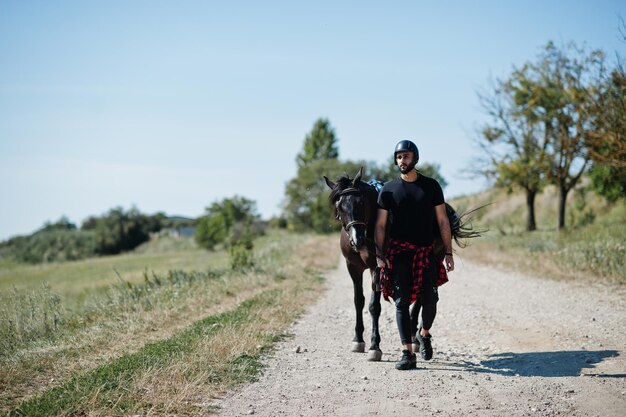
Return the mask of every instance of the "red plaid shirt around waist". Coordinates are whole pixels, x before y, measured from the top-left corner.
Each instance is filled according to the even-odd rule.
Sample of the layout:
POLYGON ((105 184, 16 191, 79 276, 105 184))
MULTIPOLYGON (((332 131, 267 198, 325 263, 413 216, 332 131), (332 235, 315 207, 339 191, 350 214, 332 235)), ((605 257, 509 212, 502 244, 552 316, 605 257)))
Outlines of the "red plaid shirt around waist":
MULTIPOLYGON (((433 249, 433 245, 423 246, 419 246, 406 242, 389 239, 387 252, 386 256, 388 261, 389 267, 381 268, 380 275, 380 281, 382 293, 385 300, 388 301, 389 296, 393 296, 393 285, 391 272, 393 268, 393 258, 398 254, 404 252, 414 252, 411 269, 413 280, 413 284, 411 294, 411 304, 419 297, 423 279, 423 274, 428 268, 432 258, 433 249)), ((436 285, 440 286, 444 284, 448 281, 447 273, 442 261, 437 260, 438 271, 436 285)))

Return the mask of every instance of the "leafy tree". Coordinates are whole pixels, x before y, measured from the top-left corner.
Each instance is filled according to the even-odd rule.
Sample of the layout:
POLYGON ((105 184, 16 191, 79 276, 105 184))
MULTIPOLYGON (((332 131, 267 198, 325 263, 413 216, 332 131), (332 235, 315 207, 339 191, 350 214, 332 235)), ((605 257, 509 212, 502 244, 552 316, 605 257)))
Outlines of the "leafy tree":
POLYGON ((597 101, 594 108, 596 130, 589 139, 590 154, 593 164, 589 174, 592 181, 592 188, 598 193, 613 202, 621 198, 626 198, 626 73, 622 62, 618 62, 617 66, 604 81, 597 101))
POLYGON ((224 242, 226 237, 227 232, 226 223, 222 215, 214 215, 212 216, 202 216, 197 221, 195 232, 195 239, 199 246, 206 248, 206 249, 213 250, 216 245, 224 242))
MULTIPOLYGON (((342 176, 354 176, 363 166, 363 180, 375 179, 385 182, 397 177, 400 174, 391 157, 389 165, 385 164, 379 165, 373 162, 359 161, 340 161, 334 130, 327 119, 318 119, 315 123, 312 130, 305 138, 302 151, 297 155, 296 161, 298 168, 297 176, 287 183, 285 200, 283 204, 284 216, 290 228, 301 231, 308 230, 324 233, 338 230, 340 226, 336 221, 328 204, 329 189, 323 180, 323 176, 333 179, 337 179, 342 176)), ((444 188, 448 184, 439 173, 439 166, 431 164, 422 164, 419 169, 426 175, 436 178, 444 188)))
POLYGON ((328 206, 328 190, 323 180, 323 174, 332 177, 338 177, 344 174, 345 165, 336 159, 314 161, 299 168, 297 176, 288 182, 286 189, 286 201, 284 205, 284 211, 290 228, 300 231, 312 230, 324 233, 336 230, 338 226, 335 221, 331 211, 328 206))
POLYGON ((158 217, 154 219, 147 215, 143 214, 133 207, 129 211, 125 211, 122 207, 118 207, 111 210, 105 215, 94 220, 88 220, 86 225, 94 226, 96 242, 96 250, 98 254, 109 255, 132 250, 149 239, 150 233, 160 230, 160 224, 158 217))
POLYGON ((527 63, 521 70, 515 70, 510 79, 498 83, 492 97, 482 98, 482 104, 495 123, 485 126, 482 133, 484 140, 483 147, 491 157, 491 169, 486 172, 495 176, 499 185, 508 186, 514 185, 522 187, 526 192, 529 213, 527 229, 534 230, 534 197, 546 180, 556 185, 559 191, 559 211, 558 228, 564 227, 567 196, 569 192, 578 182, 588 166, 589 158, 588 144, 595 131, 595 115, 593 111, 604 69, 604 54, 598 50, 587 52, 572 43, 561 49, 549 41, 535 63, 527 63))
POLYGON ((226 246, 234 245, 237 241, 248 238, 251 242, 252 237, 257 235, 261 232, 253 226, 253 222, 258 219, 255 202, 244 197, 235 196, 232 198, 226 198, 219 202, 214 202, 206 210, 207 214, 198 219, 195 238, 197 243, 201 246, 211 250, 218 244, 223 244, 226 246))
POLYGON ((594 163, 589 172, 589 175, 592 182, 592 189, 604 197, 610 202, 616 202, 617 200, 626 198, 626 168, 619 168, 606 164, 594 163))
POLYGON ((565 49, 560 49, 550 42, 540 58, 540 62, 533 67, 539 77, 535 84, 537 89, 537 95, 527 102, 528 106, 533 106, 548 124, 550 139, 549 155, 551 159, 550 180, 557 186, 559 193, 558 228, 564 228, 567 195, 576 185, 587 168, 590 160, 588 144, 595 132, 595 123, 594 104, 598 100, 599 90, 604 72, 604 52, 597 50, 587 52, 571 43, 565 49), (537 97, 540 99, 538 105, 532 99, 537 97))
POLYGON ((328 119, 320 118, 315 123, 310 133, 306 135, 302 151, 298 154, 296 159, 298 168, 304 167, 318 160, 329 160, 338 158, 337 138, 333 129, 328 119))
POLYGON ((305 137, 302 151, 296 156, 296 162, 298 169, 297 176, 288 183, 286 189, 286 200, 284 204, 285 214, 290 227, 297 230, 315 230, 321 232, 328 232, 335 229, 327 203, 324 197, 325 191, 322 176, 326 174, 335 174, 342 169, 342 165, 338 160, 337 137, 328 119, 320 118, 315 122, 311 131, 305 137))
POLYGON ((487 162, 482 169, 482 173, 488 178, 495 178, 496 186, 508 189, 510 193, 514 188, 518 187, 524 190, 526 196, 527 218, 526 230, 531 231, 536 230, 535 207, 535 197, 544 185, 548 169, 546 152, 550 140, 546 125, 528 104, 530 98, 536 93, 530 66, 527 64, 520 69, 516 69, 508 79, 495 81, 492 93, 479 95, 481 105, 490 118, 490 122, 483 125, 479 141, 479 145, 487 156, 487 162))
POLYGON ((58 221, 53 223, 47 222, 44 225, 38 232, 45 232, 63 230, 76 230, 76 225, 70 221, 66 216, 62 216, 58 221))

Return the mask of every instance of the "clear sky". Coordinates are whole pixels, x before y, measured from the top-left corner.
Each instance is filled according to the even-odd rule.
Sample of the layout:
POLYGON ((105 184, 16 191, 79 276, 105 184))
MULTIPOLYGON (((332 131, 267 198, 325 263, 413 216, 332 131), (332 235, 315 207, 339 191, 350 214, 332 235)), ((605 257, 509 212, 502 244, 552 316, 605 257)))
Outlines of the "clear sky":
POLYGON ((62 1, 0 0, 0 239, 30 232, 64 215, 79 225, 88 215, 99 215, 118 205, 128 209, 133 205, 143 212, 196 217, 211 203, 237 194, 255 200, 264 219, 280 213, 286 182, 296 175, 295 157, 317 117, 327 117, 336 131, 341 159, 387 162, 398 139, 413 139, 420 149, 421 161, 439 163, 447 181, 446 198, 484 189, 484 181, 468 178, 462 173, 478 152, 471 139, 477 126, 485 117, 478 104, 477 91, 487 87, 490 77, 506 77, 513 68, 533 59, 550 39, 561 45, 571 40, 588 47, 604 49, 612 62, 616 52, 626 56, 626 45, 619 37, 620 16, 626 19, 626 1, 420 1, 392 2, 370 1, 62 1))

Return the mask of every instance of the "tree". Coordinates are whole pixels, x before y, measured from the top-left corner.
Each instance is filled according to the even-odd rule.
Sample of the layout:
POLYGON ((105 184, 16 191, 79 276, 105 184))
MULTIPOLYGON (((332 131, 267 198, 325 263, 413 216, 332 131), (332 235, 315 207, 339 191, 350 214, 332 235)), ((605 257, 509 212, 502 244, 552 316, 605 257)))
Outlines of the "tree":
POLYGON ((487 161, 481 172, 488 178, 495 178, 497 186, 512 191, 516 186, 524 190, 526 198, 527 218, 526 230, 531 231, 536 230, 535 208, 535 197, 544 185, 547 172, 547 164, 546 153, 549 142, 548 130, 545 124, 528 103, 535 92, 535 87, 531 80, 532 74, 528 64, 519 69, 515 69, 508 79, 495 81, 493 91, 488 94, 478 94, 481 104, 491 120, 482 127, 479 145, 487 156, 487 161))
POLYGON ((626 168, 626 74, 623 65, 619 64, 604 81, 597 101, 594 106, 593 111, 596 117, 595 121, 596 131, 589 137, 590 156, 595 163, 604 164, 616 168, 626 168))
POLYGON ((38 232, 58 231, 61 230, 76 230, 76 225, 69 220, 66 216, 62 216, 57 222, 52 223, 47 221, 42 228, 38 232))
POLYGON ((587 52, 571 43, 561 50, 550 41, 540 54, 536 63, 526 63, 523 68, 515 71, 507 81, 499 82, 493 97, 484 97, 481 103, 496 123, 483 127, 483 148, 491 156, 491 168, 484 172, 497 178, 496 184, 506 186, 517 185, 525 190, 529 212, 527 230, 534 230, 534 197, 546 180, 556 185, 559 192, 559 208, 558 229, 564 228, 567 194, 578 182, 588 166, 589 158, 588 144, 595 131, 595 115, 593 111, 604 69, 604 54, 598 50, 587 52), (503 148, 503 154, 496 155, 503 148), (499 144, 501 148, 491 147, 499 144))
POLYGON ((319 160, 330 160, 338 158, 337 138, 333 129, 328 119, 320 118, 315 123, 310 133, 306 135, 302 151, 297 156, 296 161, 299 169, 319 160))
POLYGON ((296 177, 289 181, 286 188, 286 200, 284 204, 284 210, 289 226, 297 230, 315 230, 321 232, 328 232, 335 229, 327 202, 324 200, 325 186, 321 176, 335 174, 341 170, 341 164, 338 160, 337 140, 334 130, 327 119, 320 118, 315 122, 311 131, 305 137, 302 151, 295 157, 298 170, 296 177))
POLYGON ((143 214, 133 207, 129 211, 125 211, 121 206, 110 210, 106 215, 101 217, 91 218, 84 222, 82 230, 95 230, 96 250, 97 254, 106 255, 115 254, 131 250, 150 239, 150 233, 160 230, 162 213, 155 216, 150 216, 143 214))
MULTIPOLYGON (((296 161, 298 168, 297 175, 287 183, 283 208, 284 215, 290 228, 301 231, 310 230, 322 233, 326 233, 338 230, 340 226, 334 217, 333 212, 329 207, 328 198, 329 190, 323 179, 323 175, 334 180, 342 176, 354 176, 363 166, 363 181, 374 179, 385 182, 397 177, 400 174, 391 157, 389 165, 365 161, 340 161, 334 130, 327 119, 318 119, 315 123, 312 130, 305 138, 302 151, 297 155, 296 161)), ((419 169, 426 175, 436 178, 444 188, 448 184, 439 173, 439 166, 435 164, 422 164, 419 169)))
POLYGON ((570 190, 574 188, 587 168, 590 160, 588 145, 596 130, 594 106, 598 99, 599 91, 604 72, 604 53, 598 49, 588 53, 572 43, 563 49, 557 48, 551 41, 545 48, 538 64, 532 66, 538 77, 535 83, 536 94, 530 97, 527 104, 535 109, 549 128, 550 143, 549 154, 551 165, 549 177, 559 190, 558 229, 564 228, 567 196, 570 190))
MULTIPOLYGON (((592 181, 591 187, 599 194, 613 202, 621 198, 626 198, 626 72, 624 68, 625 63, 618 53, 616 67, 604 81, 597 101, 593 110, 596 116, 596 131, 590 138, 589 145, 592 164, 589 174, 592 181)), ((626 43, 626 24, 621 20, 620 34, 626 43)))
POLYGON ((252 238, 261 232, 255 229, 253 223, 258 217, 256 206, 256 202, 240 196, 235 196, 232 198, 226 198, 219 202, 214 202, 206 210, 206 215, 199 218, 197 222, 195 238, 197 243, 204 248, 211 250, 218 244, 222 243, 226 246, 234 245, 238 240, 245 239, 252 241, 252 238))
POLYGON ((283 208, 290 228, 301 231, 310 230, 325 233, 337 230, 338 226, 328 205, 328 189, 323 180, 324 175, 334 178, 344 175, 346 171, 351 171, 356 165, 342 163, 336 159, 323 159, 314 161, 307 165, 299 168, 297 176, 288 182, 286 188, 286 200, 283 208))

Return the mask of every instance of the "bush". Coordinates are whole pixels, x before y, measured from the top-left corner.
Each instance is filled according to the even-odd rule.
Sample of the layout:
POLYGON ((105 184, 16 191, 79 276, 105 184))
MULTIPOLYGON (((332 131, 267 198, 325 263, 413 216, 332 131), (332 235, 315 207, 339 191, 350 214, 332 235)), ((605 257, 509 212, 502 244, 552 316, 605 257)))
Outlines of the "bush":
POLYGON ((76 260, 92 257, 96 254, 96 242, 94 232, 89 231, 67 230, 52 230, 40 231, 32 235, 23 237, 17 237, 9 240, 6 244, 6 252, 15 259, 20 262, 33 263, 52 262, 76 260))
POLYGON ((135 207, 126 212, 121 207, 110 210, 106 215, 99 218, 90 218, 83 225, 83 230, 92 228, 95 232, 96 246, 96 253, 103 255, 118 254, 118 253, 131 250, 143 243, 149 240, 150 233, 159 231, 162 226, 164 215, 160 213, 154 216, 150 216, 140 213, 135 207))
POLYGON ((107 215, 100 217, 91 217, 87 219, 79 230, 64 217, 55 223, 47 223, 38 231, 28 236, 18 236, 0 244, 0 256, 13 258, 19 262, 34 263, 68 261, 78 260, 98 255, 116 254, 125 251, 132 250, 149 239, 151 233, 159 231, 164 223, 165 215, 161 213, 151 216, 143 214, 134 208, 125 212, 121 207, 109 211, 107 215))
POLYGON ((254 267, 253 252, 253 246, 251 241, 247 242, 239 242, 229 247, 229 252, 230 260, 229 264, 231 269, 239 271, 245 270, 254 267))
POLYGON ((197 224, 195 238, 198 245, 207 249, 213 250, 215 246, 221 243, 225 246, 229 246, 245 237, 251 241, 256 236, 263 234, 263 230, 259 222, 254 222, 259 219, 256 210, 256 203, 243 197, 237 196, 231 198, 226 198, 219 202, 214 202, 211 206, 206 209, 207 214, 198 219, 197 224))

